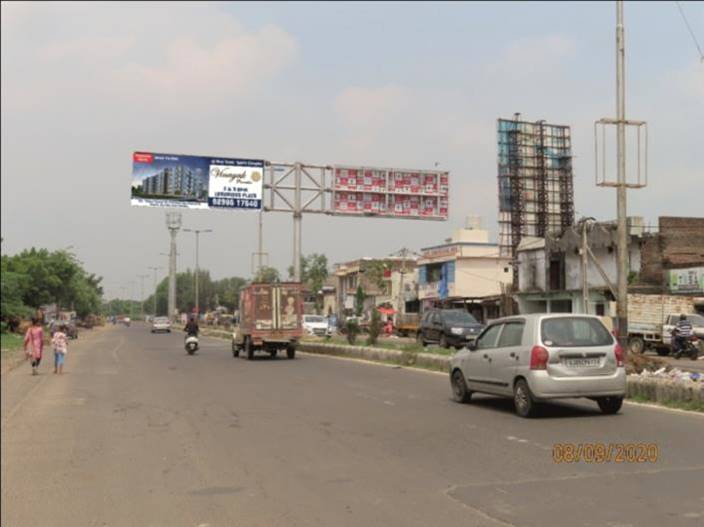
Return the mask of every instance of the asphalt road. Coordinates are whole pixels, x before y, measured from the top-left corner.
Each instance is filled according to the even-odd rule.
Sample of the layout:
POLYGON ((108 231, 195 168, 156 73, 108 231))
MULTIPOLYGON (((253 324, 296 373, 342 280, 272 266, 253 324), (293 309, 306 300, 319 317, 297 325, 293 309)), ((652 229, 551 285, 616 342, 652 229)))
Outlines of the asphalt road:
POLYGON ((627 404, 618 416, 601 416, 592 402, 565 403, 544 408, 538 419, 526 420, 514 416, 511 402, 482 396, 470 405, 452 403, 445 375, 302 354, 295 360, 262 358, 254 361, 233 358, 227 342, 205 338, 199 355, 186 356, 180 335, 153 335, 142 325, 85 332, 70 349, 64 376, 52 375, 48 355, 40 376, 32 378, 27 365, 2 377, 2 526, 67 526, 405 526, 691 526, 704 524, 704 416, 627 404), (551 457, 554 443, 656 443, 660 459, 655 463, 556 464, 551 457))

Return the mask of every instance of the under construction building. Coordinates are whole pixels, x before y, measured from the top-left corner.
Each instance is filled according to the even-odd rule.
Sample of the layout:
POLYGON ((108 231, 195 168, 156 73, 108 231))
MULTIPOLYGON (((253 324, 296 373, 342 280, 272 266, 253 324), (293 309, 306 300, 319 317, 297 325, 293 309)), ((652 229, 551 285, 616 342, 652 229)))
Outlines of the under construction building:
POLYGON ((499 197, 499 243, 501 256, 515 258, 518 245, 524 236, 543 237, 551 233, 558 233, 574 223, 574 202, 572 157, 570 127, 550 124, 543 121, 533 122, 521 121, 517 113, 513 119, 498 119, 498 175, 499 197))

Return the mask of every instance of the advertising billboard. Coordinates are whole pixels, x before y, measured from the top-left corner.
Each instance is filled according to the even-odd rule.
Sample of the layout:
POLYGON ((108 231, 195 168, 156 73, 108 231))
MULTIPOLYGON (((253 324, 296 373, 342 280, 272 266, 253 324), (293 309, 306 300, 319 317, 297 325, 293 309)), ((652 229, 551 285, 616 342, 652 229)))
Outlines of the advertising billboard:
POLYGON ((131 204, 135 206, 158 207, 177 207, 195 209, 241 209, 260 210, 262 206, 262 197, 264 166, 264 160, 259 160, 167 154, 160 153, 134 152, 133 157, 133 167, 131 187, 131 204))
POLYGON ((449 177, 448 172, 347 166, 336 165, 333 169, 333 213, 340 215, 369 215, 398 218, 444 220, 448 219, 449 177))
POLYGON ((676 293, 693 293, 700 294, 704 293, 704 267, 692 267, 694 268, 677 269, 669 270, 669 287, 671 292, 676 293))

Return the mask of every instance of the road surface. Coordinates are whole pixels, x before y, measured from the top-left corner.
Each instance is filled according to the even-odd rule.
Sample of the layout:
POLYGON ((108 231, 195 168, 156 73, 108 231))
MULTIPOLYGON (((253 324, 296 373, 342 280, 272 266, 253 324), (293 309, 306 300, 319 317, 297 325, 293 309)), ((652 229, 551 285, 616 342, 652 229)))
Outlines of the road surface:
POLYGON ((704 460, 701 443, 704 431, 703 416, 629 404, 616 416, 601 416, 590 401, 546 407, 537 419, 527 420, 514 416, 511 402, 482 396, 469 406, 452 403, 445 375, 302 354, 295 360, 233 359, 226 341, 205 338, 199 355, 187 357, 182 347, 182 334, 151 335, 144 325, 87 331, 70 349, 64 376, 53 376, 50 364, 43 364, 41 376, 31 377, 28 365, 11 372, 2 378, 2 525, 10 527, 51 526, 195 526, 561 526, 691 526, 704 524, 704 460), (555 464, 551 456, 554 443, 656 443, 660 458, 655 464, 555 464))

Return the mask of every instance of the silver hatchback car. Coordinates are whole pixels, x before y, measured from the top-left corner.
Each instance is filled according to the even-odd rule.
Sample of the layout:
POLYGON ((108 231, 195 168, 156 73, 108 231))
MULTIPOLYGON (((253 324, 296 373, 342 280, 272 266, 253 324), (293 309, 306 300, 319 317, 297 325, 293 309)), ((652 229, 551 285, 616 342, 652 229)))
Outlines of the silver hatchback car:
POLYGON ((473 343, 453 357, 450 363, 450 375, 453 397, 458 402, 469 402, 473 391, 513 398, 517 414, 529 418, 538 403, 552 399, 583 397, 595 400, 604 414, 614 414, 620 410, 626 391, 626 378, 623 350, 599 318, 595 316, 573 314, 532 314, 499 319, 491 322, 473 343))

